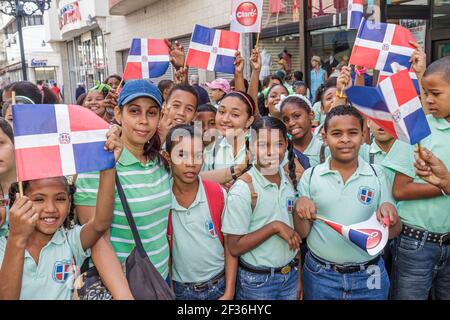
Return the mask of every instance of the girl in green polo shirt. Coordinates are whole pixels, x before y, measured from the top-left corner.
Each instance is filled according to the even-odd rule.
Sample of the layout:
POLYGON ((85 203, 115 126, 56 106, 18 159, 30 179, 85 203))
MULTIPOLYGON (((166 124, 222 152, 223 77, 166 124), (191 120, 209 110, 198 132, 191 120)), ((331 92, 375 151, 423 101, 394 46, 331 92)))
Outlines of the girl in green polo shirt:
POLYGON ((228 195, 222 229, 223 233, 227 235, 226 240, 232 256, 239 257, 239 265, 236 298, 240 300, 294 300, 300 297, 301 283, 300 274, 296 268, 297 263, 295 259, 298 254, 301 240, 294 228, 292 213, 294 208, 296 179, 292 145, 287 138, 287 129, 280 120, 270 117, 263 117, 256 122, 252 128, 256 138, 251 143, 252 150, 256 156, 256 161, 249 171, 236 181, 228 195), (289 151, 290 180, 281 165, 287 149, 289 151))
MULTIPOLYGON (((150 260, 165 280, 169 281, 169 248, 166 234, 171 200, 170 177, 166 160, 160 155, 161 143, 157 130, 161 116, 162 98, 160 92, 157 87, 146 80, 134 80, 126 83, 119 96, 118 105, 115 109, 115 119, 122 125, 122 132, 121 139, 124 145, 124 150, 117 163, 116 168, 144 247, 150 260)), ((111 245, 107 249, 96 247, 92 249, 93 261, 97 268, 104 283, 115 299, 128 299, 132 297, 122 270, 121 265, 135 247, 134 239, 117 191, 115 197, 113 221, 107 237, 111 245)), ((88 221, 93 217, 98 191, 98 173, 80 174, 76 182, 77 190, 75 197, 75 202, 77 206, 77 213, 82 223, 88 221)))
MULTIPOLYGON (((111 224, 113 212, 113 197, 115 186, 115 169, 109 169, 100 172, 100 186, 93 219, 82 225, 69 230, 69 223, 73 216, 73 186, 69 185, 65 177, 50 178, 23 182, 23 190, 24 196, 19 197, 18 184, 14 183, 11 187, 9 196, 13 204, 10 211, 9 220, 10 231, 8 238, 0 237, 0 300, 7 300, 23 299, 28 300, 64 300, 71 299, 72 293, 72 286, 77 269, 89 255, 88 249, 98 242, 111 224)), ((119 137, 121 129, 114 127, 109 131, 105 149, 113 151, 117 161, 122 151, 122 144, 119 137)))

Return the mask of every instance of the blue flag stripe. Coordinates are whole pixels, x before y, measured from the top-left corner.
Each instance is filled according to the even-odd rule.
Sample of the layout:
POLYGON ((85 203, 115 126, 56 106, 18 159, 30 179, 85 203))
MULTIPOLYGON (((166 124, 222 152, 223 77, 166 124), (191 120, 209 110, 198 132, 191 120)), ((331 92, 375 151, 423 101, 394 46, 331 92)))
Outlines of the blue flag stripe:
POLYGON ((374 23, 370 21, 364 20, 358 33, 358 37, 362 39, 370 40, 378 42, 383 43, 387 26, 386 25, 385 23, 374 23))
POLYGON ((346 94, 351 102, 357 105, 360 105, 377 111, 390 112, 386 105, 378 88, 371 87, 353 86, 346 90, 346 94))
POLYGON ((132 55, 138 55, 138 56, 142 55, 141 50, 141 39, 133 39, 129 54, 132 55))
POLYGON ((113 153, 104 150, 105 142, 95 142, 93 143, 77 144, 73 146, 75 162, 75 165, 77 173, 81 173, 97 171, 112 168, 115 166, 115 161, 113 153))
POLYGON ((217 56, 216 63, 214 68, 216 72, 220 72, 230 74, 234 74, 235 69, 234 64, 234 62, 235 58, 230 56, 218 55, 217 56))
POLYGON ((12 107, 14 127, 14 136, 20 136, 57 133, 57 127, 55 111, 55 105, 40 105, 38 106, 30 104, 28 105, 16 105, 12 107))
POLYGON ((427 121, 426 117, 422 109, 418 109, 418 110, 410 114, 404 118, 404 121, 407 129, 410 136, 410 143, 413 145, 419 142, 426 137, 431 134, 430 128, 427 121))
POLYGON ((351 241, 351 242, 355 244, 362 249, 366 251, 367 251, 367 243, 368 235, 352 229, 350 229, 349 232, 349 238, 351 241))
POLYGON ((205 27, 198 25, 196 25, 192 37, 192 41, 198 43, 211 46, 213 43, 214 38, 215 34, 215 30, 205 27))
POLYGON ((149 70, 150 78, 157 78, 165 74, 167 70, 169 67, 169 62, 150 62, 149 65, 149 70))

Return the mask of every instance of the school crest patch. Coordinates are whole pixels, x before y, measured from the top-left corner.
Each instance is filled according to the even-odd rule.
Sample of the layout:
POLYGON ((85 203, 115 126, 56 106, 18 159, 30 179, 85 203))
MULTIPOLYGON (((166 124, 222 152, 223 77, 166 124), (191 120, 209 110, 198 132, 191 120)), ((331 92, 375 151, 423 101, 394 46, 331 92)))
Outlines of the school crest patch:
POLYGON ((65 260, 63 261, 59 261, 55 262, 52 277, 53 275, 53 280, 58 283, 65 283, 69 277, 72 273, 72 262, 65 260))
POLYGON ((358 200, 365 205, 369 205, 372 203, 374 196, 375 191, 372 189, 368 187, 360 187, 358 194, 358 200))
POLYGON ((287 210, 289 214, 292 214, 293 210, 294 210, 295 200, 294 198, 290 197, 288 198, 287 198, 286 202, 287 206, 287 210))
POLYGON ((213 221, 210 219, 208 220, 206 220, 205 224, 207 232, 208 233, 210 237, 215 238, 219 237, 218 236, 216 231, 214 225, 213 221))

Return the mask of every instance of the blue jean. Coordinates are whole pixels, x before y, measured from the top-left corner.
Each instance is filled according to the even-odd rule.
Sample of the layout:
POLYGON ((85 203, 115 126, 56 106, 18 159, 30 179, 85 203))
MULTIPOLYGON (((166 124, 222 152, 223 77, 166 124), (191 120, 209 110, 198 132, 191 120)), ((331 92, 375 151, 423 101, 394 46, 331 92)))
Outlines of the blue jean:
POLYGON ((372 265, 366 268, 362 266, 360 271, 352 273, 340 273, 332 269, 330 265, 325 265, 312 256, 310 251, 306 256, 302 274, 303 291, 305 300, 387 300, 389 292, 389 279, 385 268, 383 259, 380 259, 377 265, 372 265))
POLYGON ((427 233, 423 239, 413 239, 402 234, 394 240, 393 247, 392 293, 391 293, 392 299, 399 300, 427 300, 430 293, 434 299, 441 300, 450 300, 450 245, 441 247, 437 244, 425 241, 428 235, 427 233))
POLYGON ((193 284, 187 284, 179 282, 173 281, 175 294, 177 300, 217 300, 224 295, 225 289, 225 276, 220 279, 218 283, 214 284, 210 280, 208 284, 208 289, 201 291, 195 291, 193 284))
POLYGON ((296 268, 292 268, 289 274, 284 275, 280 273, 274 273, 260 274, 247 271, 239 267, 238 271, 236 289, 236 300, 297 300, 298 280, 298 272, 296 268))

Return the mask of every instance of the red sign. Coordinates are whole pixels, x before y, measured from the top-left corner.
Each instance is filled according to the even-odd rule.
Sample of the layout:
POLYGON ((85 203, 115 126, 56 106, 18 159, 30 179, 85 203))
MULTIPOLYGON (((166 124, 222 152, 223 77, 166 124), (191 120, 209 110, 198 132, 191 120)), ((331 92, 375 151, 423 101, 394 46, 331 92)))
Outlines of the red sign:
POLYGON ((81 14, 78 1, 74 2, 66 5, 61 8, 59 14, 59 18, 60 30, 66 25, 73 23, 77 21, 81 21, 81 14))
POLYGON ((244 26, 251 26, 255 24, 257 20, 258 16, 258 11, 257 7, 254 3, 250 2, 242 2, 238 7, 236 11, 236 20, 241 24, 244 26))

